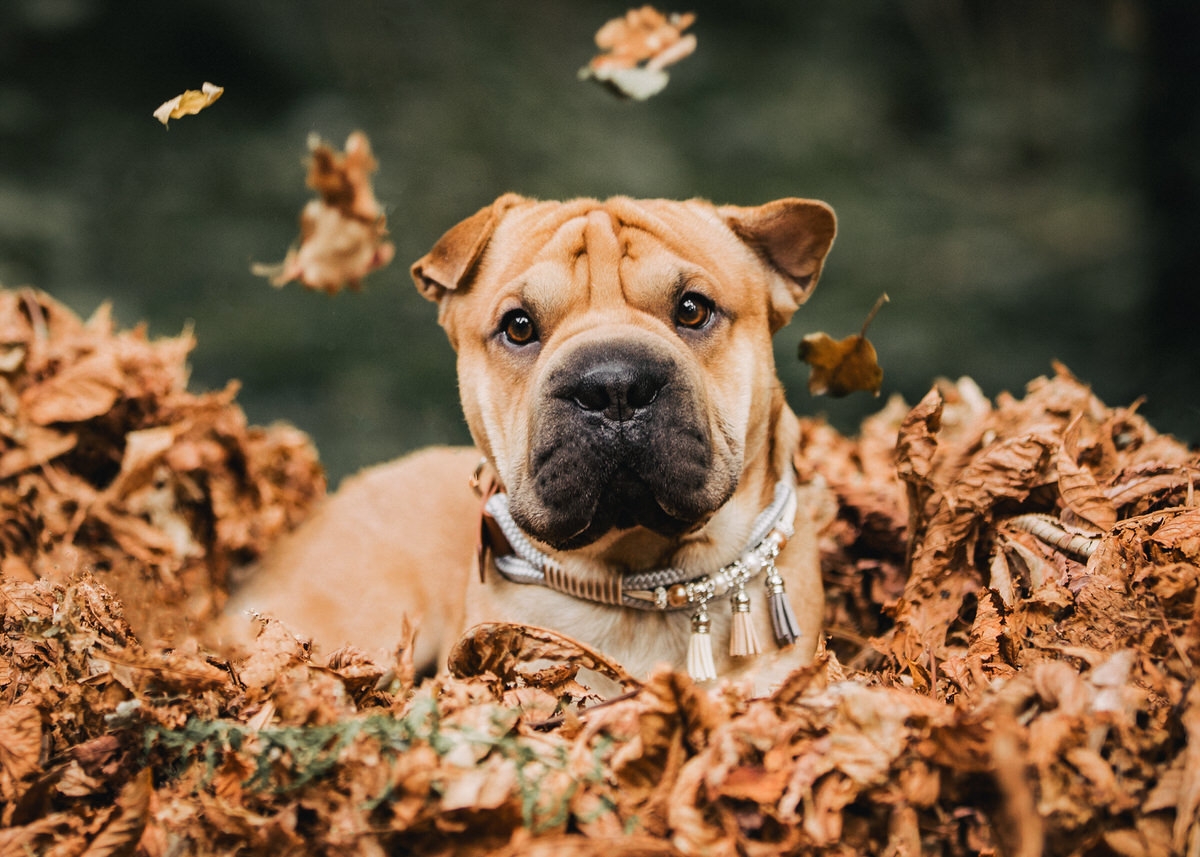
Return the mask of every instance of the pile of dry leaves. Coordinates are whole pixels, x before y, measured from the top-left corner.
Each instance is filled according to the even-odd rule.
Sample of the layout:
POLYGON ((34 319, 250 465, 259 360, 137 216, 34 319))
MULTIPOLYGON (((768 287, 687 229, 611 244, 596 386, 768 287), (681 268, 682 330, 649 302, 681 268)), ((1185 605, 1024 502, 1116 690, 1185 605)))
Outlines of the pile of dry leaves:
POLYGON ((28 292, 3 297, 3 618, 0 651, 0 852, 66 855, 351 854, 693 855, 1071 853, 1200 854, 1200 690, 1194 686, 1200 650, 1200 508, 1194 495, 1200 456, 1153 430, 1131 409, 1108 409, 1064 371, 1033 383, 1025 398, 987 401, 969 381, 939 385, 913 410, 893 401, 850 440, 818 421, 806 421, 796 466, 833 486, 842 508, 824 543, 831 643, 816 667, 795 674, 770 698, 752 700, 735 685, 707 691, 669 670, 641 682, 569 640, 513 625, 481 627, 458 644, 448 676, 414 677, 408 631, 388 663, 346 649, 321 659, 271 619, 246 657, 217 656, 181 638, 166 648, 127 622, 151 603, 220 597, 226 564, 286 527, 320 489, 308 449, 294 433, 248 431, 231 409, 231 391, 194 397, 181 390, 179 369, 187 338, 150 346, 139 332, 113 334, 104 315, 82 325, 41 295, 28 292), (600 704, 574 682, 580 665, 611 675, 626 692, 600 704), (77 387, 78 412, 50 393, 77 387))
POLYGON ((24 289, 0 291, 0 570, 7 585, 45 580, 67 583, 79 569, 89 568, 124 601, 126 614, 144 642, 156 646, 168 643, 220 609, 229 570, 254 558, 279 535, 296 524, 324 492, 324 478, 309 440, 300 431, 281 425, 265 429, 249 427, 235 400, 237 383, 213 393, 189 393, 186 359, 195 343, 190 333, 151 342, 142 328, 116 333, 107 304, 85 322, 44 293, 24 289))

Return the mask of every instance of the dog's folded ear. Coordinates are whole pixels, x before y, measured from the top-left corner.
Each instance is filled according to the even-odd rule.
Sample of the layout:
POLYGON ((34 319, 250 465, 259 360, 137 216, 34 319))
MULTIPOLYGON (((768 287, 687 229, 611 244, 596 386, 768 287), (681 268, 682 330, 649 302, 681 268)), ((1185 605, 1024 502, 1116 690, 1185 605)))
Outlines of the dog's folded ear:
POLYGON ((448 292, 458 288, 469 279, 483 254, 494 231, 506 211, 527 200, 518 194, 508 193, 453 227, 443 235, 426 255, 413 264, 410 270, 418 291, 429 300, 439 302, 448 292))
POLYGON ((737 236, 754 250, 777 274, 771 297, 771 328, 773 332, 785 325, 799 306, 806 301, 817 284, 825 258, 833 243, 836 232, 836 218, 832 209, 822 201, 788 198, 755 207, 723 206, 717 210, 737 236))

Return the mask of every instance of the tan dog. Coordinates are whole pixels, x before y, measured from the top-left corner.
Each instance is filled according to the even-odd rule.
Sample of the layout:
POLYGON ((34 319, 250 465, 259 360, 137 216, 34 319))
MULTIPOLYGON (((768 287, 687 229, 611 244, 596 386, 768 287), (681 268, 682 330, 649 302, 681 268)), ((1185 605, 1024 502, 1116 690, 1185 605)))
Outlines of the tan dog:
POLYGON ((557 629, 597 648, 639 674, 664 661, 703 677, 737 675, 756 665, 760 677, 774 678, 813 657, 824 605, 817 550, 818 508, 825 503, 822 489, 807 485, 792 493, 797 425, 776 375, 771 340, 815 286, 835 232, 835 216, 824 203, 789 198, 752 208, 626 199, 538 202, 509 194, 451 229, 411 270, 419 291, 439 306, 439 319, 457 352, 461 403, 477 449, 434 448, 357 475, 273 553, 230 606, 267 612, 328 648, 350 643, 367 648, 395 646, 403 612, 420 621, 418 661, 432 667, 466 628, 483 621, 517 622, 557 629), (510 556, 502 538, 480 574, 475 559, 482 500, 468 483, 482 457, 504 493, 489 505, 518 551, 510 556), (763 649, 759 658, 731 654, 734 650, 763 649), (795 527, 773 564, 769 555, 795 527))

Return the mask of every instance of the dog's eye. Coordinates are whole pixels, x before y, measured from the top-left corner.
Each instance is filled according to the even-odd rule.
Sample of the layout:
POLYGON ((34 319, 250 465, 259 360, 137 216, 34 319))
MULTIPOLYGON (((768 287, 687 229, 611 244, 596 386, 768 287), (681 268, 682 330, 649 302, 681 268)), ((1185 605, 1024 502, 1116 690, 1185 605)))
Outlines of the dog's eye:
POLYGON ((709 299, 692 291, 683 295, 678 302, 675 315, 675 323, 679 326, 691 329, 702 329, 710 322, 715 308, 709 299))
POLYGON ((537 340, 537 330, 527 311, 519 309, 508 312, 501 321, 501 331, 509 343, 519 346, 527 345, 537 340))

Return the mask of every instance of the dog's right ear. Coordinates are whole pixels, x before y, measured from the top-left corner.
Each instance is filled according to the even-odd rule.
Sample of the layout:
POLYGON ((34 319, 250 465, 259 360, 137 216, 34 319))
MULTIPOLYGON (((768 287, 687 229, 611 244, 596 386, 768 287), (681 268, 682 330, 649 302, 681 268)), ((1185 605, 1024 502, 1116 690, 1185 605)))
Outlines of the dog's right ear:
POLYGON ((453 227, 441 237, 427 254, 412 265, 410 270, 418 291, 430 301, 439 302, 447 293, 460 287, 473 273, 496 227, 506 211, 527 200, 518 194, 508 193, 453 227))

